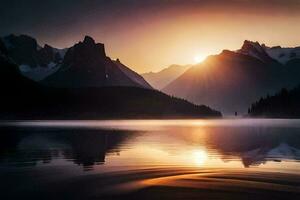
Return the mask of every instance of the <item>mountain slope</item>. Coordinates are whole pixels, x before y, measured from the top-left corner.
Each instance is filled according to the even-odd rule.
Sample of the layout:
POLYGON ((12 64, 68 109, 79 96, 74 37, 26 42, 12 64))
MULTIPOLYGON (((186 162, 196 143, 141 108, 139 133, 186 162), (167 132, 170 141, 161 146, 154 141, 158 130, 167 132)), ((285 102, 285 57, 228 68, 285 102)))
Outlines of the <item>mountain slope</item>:
POLYGON ((141 87, 150 88, 152 88, 152 86, 147 82, 145 80, 142 76, 138 74, 123 64, 121 63, 119 59, 118 58, 115 62, 114 60, 115 65, 127 76, 131 78, 132 81, 133 79, 136 83, 140 84, 141 87))
POLYGON ((259 44, 246 41, 241 49, 235 52, 224 50, 221 54, 209 57, 201 64, 193 66, 178 78, 165 87, 163 91, 168 94, 187 99, 195 103, 202 103, 213 107, 229 115, 235 112, 242 113, 246 113, 248 106, 259 97, 268 93, 272 94, 282 87, 292 87, 299 82, 298 78, 300 74, 291 73, 291 68, 296 66, 286 67, 269 56, 259 44))
POLYGON ((108 57, 106 55, 105 51, 104 44, 96 43, 90 36, 86 36, 83 41, 76 44, 72 47, 68 49, 66 53, 62 63, 60 69, 42 81, 42 83, 49 86, 73 88, 88 87, 118 86, 127 86, 148 88, 151 89, 151 86, 139 75, 133 71, 129 69, 124 65, 118 62, 113 61, 108 57))
POLYGON ((153 87, 160 90, 161 89, 184 73, 190 66, 191 65, 180 66, 182 65, 172 65, 158 72, 152 72, 141 74, 146 81, 150 83, 153 87))

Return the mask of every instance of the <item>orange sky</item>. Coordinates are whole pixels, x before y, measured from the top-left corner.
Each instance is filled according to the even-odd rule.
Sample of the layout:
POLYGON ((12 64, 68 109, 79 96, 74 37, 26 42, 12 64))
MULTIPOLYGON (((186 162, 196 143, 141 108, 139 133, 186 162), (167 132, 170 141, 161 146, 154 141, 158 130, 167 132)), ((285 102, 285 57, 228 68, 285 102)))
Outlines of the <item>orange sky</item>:
POLYGON ((0 10, 3 15, 0 19, 1 35, 11 33, 25 33, 37 38, 40 43, 46 43, 58 47, 67 47, 82 39, 86 35, 92 36, 99 42, 105 43, 107 54, 113 58, 117 58, 137 72, 157 71, 172 64, 189 64, 194 62, 195 56, 202 57, 212 54, 216 54, 225 49, 235 50, 241 47, 244 40, 258 41, 269 46, 279 45, 284 46, 300 46, 300 0, 173 0, 125 0, 111 1, 101 0, 81 1, 77 0, 69 1, 43 1, 29 0, 22 6, 18 3, 12 4, 15 0, 4 0, 8 5, 0 5, 0 10))
POLYGON ((241 47, 245 39, 249 40, 258 41, 269 46, 274 46, 278 45, 285 46, 300 46, 300 25, 299 27, 300 17, 296 16, 268 15, 266 16, 262 15, 235 13, 220 13, 216 14, 214 13, 196 12, 194 13, 186 13, 182 15, 169 16, 150 23, 142 24, 138 25, 134 28, 123 35, 118 35, 106 44, 108 53, 114 58, 119 57, 125 63, 140 72, 151 71, 156 71, 171 64, 188 64, 194 62, 194 57, 198 55, 205 56, 218 53, 225 49, 235 50, 241 47), (119 44, 119 48, 114 47, 119 44))

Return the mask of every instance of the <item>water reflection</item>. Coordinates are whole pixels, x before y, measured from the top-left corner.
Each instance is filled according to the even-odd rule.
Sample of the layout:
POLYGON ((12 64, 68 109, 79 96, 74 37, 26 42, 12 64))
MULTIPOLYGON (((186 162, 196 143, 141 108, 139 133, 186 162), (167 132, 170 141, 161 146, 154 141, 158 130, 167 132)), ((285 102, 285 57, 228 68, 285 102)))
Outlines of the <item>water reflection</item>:
POLYGON ((192 166, 216 168, 233 167, 237 168, 260 167, 272 167, 276 166, 283 169, 299 167, 300 153, 300 127, 296 126, 263 126, 259 125, 255 126, 226 126, 226 124, 213 125, 205 126, 206 123, 202 123, 198 126, 194 125, 178 126, 174 123, 166 127, 160 122, 158 126, 153 125, 147 132, 143 126, 143 131, 137 131, 136 127, 129 130, 103 130, 99 127, 71 128, 64 129, 61 125, 59 129, 54 129, 50 126, 44 127, 31 127, 21 128, 11 127, 1 128, 0 141, 0 166, 33 166, 50 165, 58 162, 58 160, 64 160, 63 165, 68 165, 72 164, 82 166, 84 170, 94 169, 96 165, 117 166, 131 166, 136 167, 144 165, 161 166, 161 165, 192 166), (282 161, 289 161, 278 165, 275 164, 282 161))
POLYGON ((300 133, 298 128, 262 127, 254 127, 250 128, 240 127, 233 128, 216 128, 212 130, 207 135, 207 140, 206 145, 218 151, 222 155, 222 159, 226 161, 231 159, 231 157, 236 156, 240 157, 244 166, 246 167, 263 164, 269 161, 277 161, 285 160, 298 161, 300 158, 300 133))
POLYGON ((40 131, 36 130, 16 131, 18 130, 6 130, 2 129, 0 136, 1 137, 0 144, 0 162, 7 165, 26 166, 33 166, 42 163, 50 163, 51 159, 56 159, 61 157, 66 160, 73 162, 74 164, 81 165, 86 170, 91 169, 92 166, 98 164, 103 164, 105 161, 105 154, 112 153, 118 154, 120 150, 118 145, 127 139, 130 135, 122 131, 86 130, 66 130, 50 131, 44 130, 40 131))

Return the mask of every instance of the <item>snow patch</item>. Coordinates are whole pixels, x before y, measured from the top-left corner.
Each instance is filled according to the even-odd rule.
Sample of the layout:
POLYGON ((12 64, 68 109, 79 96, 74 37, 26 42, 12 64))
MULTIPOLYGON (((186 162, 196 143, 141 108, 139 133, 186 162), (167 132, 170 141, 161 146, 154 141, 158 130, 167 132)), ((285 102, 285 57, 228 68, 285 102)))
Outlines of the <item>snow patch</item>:
POLYGON ((56 72, 60 67, 60 65, 56 63, 52 62, 51 62, 45 67, 38 66, 36 67, 32 67, 28 65, 23 64, 19 66, 19 68, 23 76, 24 76, 35 81, 40 81, 44 79, 48 76, 56 72))
POLYGON ((19 70, 23 73, 24 71, 24 73, 28 72, 32 70, 31 67, 31 66, 23 64, 19 66, 19 70))
POLYGON ((277 47, 275 48, 267 48, 266 51, 267 52, 269 56, 283 64, 286 64, 289 60, 297 58, 300 58, 300 47, 292 48, 283 48, 277 47))

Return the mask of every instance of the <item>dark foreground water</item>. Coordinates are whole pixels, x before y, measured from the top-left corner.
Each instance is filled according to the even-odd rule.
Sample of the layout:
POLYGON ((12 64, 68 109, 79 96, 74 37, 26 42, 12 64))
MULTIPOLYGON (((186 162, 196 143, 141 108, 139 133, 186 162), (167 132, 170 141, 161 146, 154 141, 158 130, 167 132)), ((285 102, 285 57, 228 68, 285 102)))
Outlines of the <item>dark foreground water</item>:
POLYGON ((234 119, 236 120, 158 120, 90 121, 24 121, 0 122, 0 199, 207 199, 300 199, 300 120, 234 119))

